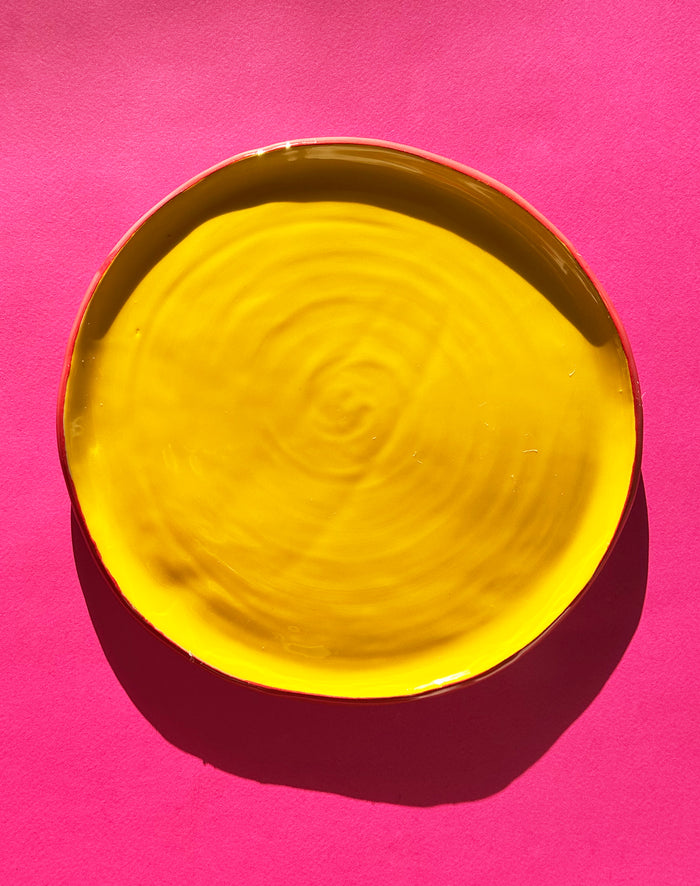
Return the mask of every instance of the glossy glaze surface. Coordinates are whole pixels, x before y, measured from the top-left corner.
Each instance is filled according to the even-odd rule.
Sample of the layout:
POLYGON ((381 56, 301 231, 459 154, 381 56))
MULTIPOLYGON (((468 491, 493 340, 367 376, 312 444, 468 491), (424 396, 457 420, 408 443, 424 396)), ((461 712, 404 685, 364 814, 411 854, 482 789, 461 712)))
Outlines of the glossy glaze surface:
MULTIPOLYGON (((167 205, 175 224, 157 230, 158 212, 117 255, 88 307, 77 338, 66 393, 64 424, 68 465, 86 524, 107 568, 130 603, 166 637, 223 673, 275 688, 339 697, 385 697, 415 694, 485 672, 527 645, 563 612, 589 580, 611 542, 629 491, 637 442, 629 368, 616 329, 599 296, 566 249, 532 217, 487 186, 421 160, 406 171, 390 152, 325 149, 334 169, 315 178, 313 163, 291 163, 288 154, 250 159, 224 172, 255 190, 213 205, 207 180, 167 205), (287 185, 265 192, 266 170, 276 165, 287 185), (382 164, 407 185, 380 188, 382 164), (309 194, 307 175, 322 182, 309 194)), ((322 149, 293 158, 323 162, 322 149)))

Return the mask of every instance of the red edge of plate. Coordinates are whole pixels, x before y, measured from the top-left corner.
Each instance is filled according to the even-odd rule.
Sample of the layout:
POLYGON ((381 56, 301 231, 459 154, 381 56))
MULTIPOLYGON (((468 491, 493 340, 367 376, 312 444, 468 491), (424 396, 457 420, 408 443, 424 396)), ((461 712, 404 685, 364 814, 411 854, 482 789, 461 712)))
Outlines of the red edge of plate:
POLYGON ((537 210, 519 195, 498 181, 465 165, 430 152, 380 139, 344 137, 324 137, 292 140, 237 154, 213 166, 186 182, 160 201, 129 229, 112 250, 90 283, 72 328, 62 368, 57 407, 57 437, 59 456, 73 511, 92 556, 110 586, 119 599, 155 637, 199 666, 227 680, 268 694, 344 704, 378 704, 409 701, 441 694, 488 678, 509 665, 536 645, 558 625, 577 604, 598 577, 618 540, 632 508, 641 476, 643 424, 641 386, 629 340, 619 317, 601 285, 585 261, 566 237, 537 210), (453 169, 498 191, 525 210, 555 236, 576 260, 595 288, 609 313, 621 342, 629 370, 634 403, 636 443, 634 460, 626 499, 618 524, 605 552, 591 578, 558 617, 536 637, 511 656, 484 672, 418 693, 383 697, 353 697, 322 695, 278 688, 244 680, 217 669, 198 658, 166 636, 132 606, 105 565, 85 519, 68 465, 63 417, 68 382, 76 340, 87 308, 101 280, 116 257, 132 237, 163 205, 192 187, 211 174, 236 162, 275 151, 322 144, 331 145, 361 145, 383 148, 422 158, 453 169))

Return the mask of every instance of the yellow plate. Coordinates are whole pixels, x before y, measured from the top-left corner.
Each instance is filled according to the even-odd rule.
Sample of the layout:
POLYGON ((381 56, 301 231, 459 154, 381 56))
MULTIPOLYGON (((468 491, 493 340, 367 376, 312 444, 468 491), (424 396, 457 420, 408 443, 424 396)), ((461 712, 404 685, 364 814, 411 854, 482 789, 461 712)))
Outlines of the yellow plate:
POLYGON ((233 159, 184 186, 139 223, 119 244, 92 286, 72 337, 59 402, 59 440, 69 491, 92 547, 121 595, 161 636, 221 673, 265 688, 346 699, 395 698, 423 694, 483 675, 520 653, 562 615, 595 575, 626 515, 640 468, 641 410, 636 374, 624 335, 596 283, 561 235, 515 195, 479 174, 433 156, 375 141, 290 142, 233 159))

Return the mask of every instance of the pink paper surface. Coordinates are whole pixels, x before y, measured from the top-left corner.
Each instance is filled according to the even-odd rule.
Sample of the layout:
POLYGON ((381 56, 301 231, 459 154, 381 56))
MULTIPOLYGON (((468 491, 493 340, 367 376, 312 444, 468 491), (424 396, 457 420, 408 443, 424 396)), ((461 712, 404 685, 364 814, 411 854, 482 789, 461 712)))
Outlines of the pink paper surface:
POLYGON ((0 21, 2 226, 0 230, 3 483, 2 584, 2 883, 351 884, 687 884, 700 882, 698 863, 698 551, 699 325, 698 219, 699 28, 694 4, 571 2, 302 2, 27 3, 6 6, 0 21), (645 411, 644 484, 625 533, 593 591, 547 641, 493 681, 418 704, 352 709, 263 696, 210 679, 152 640, 104 588, 78 536, 72 537, 70 507, 56 454, 54 414, 62 357, 83 293, 111 247, 140 215, 190 176, 235 153, 290 138, 351 134, 393 140, 439 153, 477 168, 521 193, 570 238, 605 286, 629 334, 641 377, 645 411))

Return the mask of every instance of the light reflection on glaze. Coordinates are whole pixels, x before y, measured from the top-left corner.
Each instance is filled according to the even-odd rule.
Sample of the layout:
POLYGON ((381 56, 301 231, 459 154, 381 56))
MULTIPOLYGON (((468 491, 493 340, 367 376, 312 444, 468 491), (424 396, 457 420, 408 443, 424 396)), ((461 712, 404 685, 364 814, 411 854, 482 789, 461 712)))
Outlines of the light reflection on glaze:
POLYGON ((65 420, 69 465, 85 517, 106 565, 133 606, 174 642, 226 673, 274 687, 332 695, 377 697, 415 693, 485 671, 532 640, 567 606, 594 571, 614 531, 627 493, 635 450, 633 402, 627 365, 614 329, 605 343, 595 347, 533 286, 496 258, 447 230, 387 209, 349 202, 270 203, 221 215, 200 225, 143 278, 103 336, 93 339, 85 322, 77 341, 68 387, 65 420))

